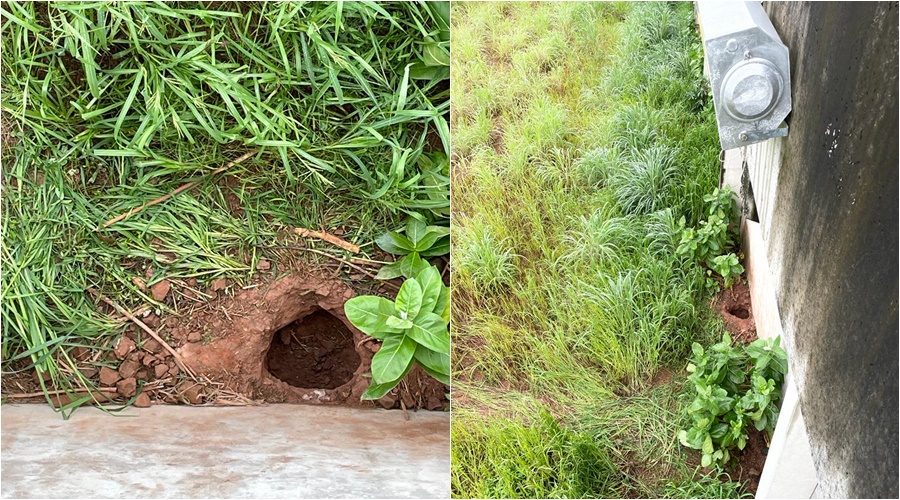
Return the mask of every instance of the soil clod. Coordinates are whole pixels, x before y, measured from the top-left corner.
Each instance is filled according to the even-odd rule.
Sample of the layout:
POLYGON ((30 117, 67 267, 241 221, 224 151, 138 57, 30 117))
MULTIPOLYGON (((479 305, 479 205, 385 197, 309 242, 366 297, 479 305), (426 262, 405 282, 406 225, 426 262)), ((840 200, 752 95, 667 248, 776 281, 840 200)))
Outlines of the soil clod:
POLYGON ((108 367, 103 366, 100 370, 100 383, 105 386, 112 386, 116 384, 121 378, 118 372, 108 367))
POLYGON ((116 388, 119 395, 128 398, 132 397, 136 392, 137 384, 135 378, 127 378, 120 381, 116 384, 116 388))
POLYGON ((133 406, 140 408, 145 408, 151 406, 151 400, 148 394, 143 392, 137 396, 133 404, 133 406))
POLYGON ((127 337, 122 336, 116 346, 115 350, 115 354, 118 359, 125 359, 130 352, 135 349, 135 345, 134 341, 127 337))
POLYGON ((170 290, 171 286, 168 280, 165 279, 158 282, 151 286, 151 293, 155 301, 163 301, 168 294, 170 290))

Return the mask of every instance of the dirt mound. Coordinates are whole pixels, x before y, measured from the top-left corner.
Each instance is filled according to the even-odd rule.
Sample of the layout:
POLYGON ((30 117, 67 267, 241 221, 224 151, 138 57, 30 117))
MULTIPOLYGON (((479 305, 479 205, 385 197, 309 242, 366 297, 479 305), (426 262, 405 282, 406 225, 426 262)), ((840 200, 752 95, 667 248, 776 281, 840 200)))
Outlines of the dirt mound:
MULTIPOLYGON (((199 377, 195 380, 187 376, 169 351, 131 321, 120 338, 106 345, 107 350, 95 351, 79 347, 71 352, 77 368, 99 388, 91 394, 100 402, 124 401, 135 397, 134 406, 148 406, 154 402, 199 405, 265 403, 299 403, 437 410, 449 409, 448 388, 416 366, 396 388, 376 402, 359 399, 368 386, 371 359, 381 343, 357 330, 343 314, 343 304, 355 293, 343 280, 311 272, 296 272, 275 280, 271 274, 257 274, 252 282, 241 287, 224 279, 213 280, 205 289, 194 280, 168 280, 165 301, 177 313, 160 318, 147 306, 134 311, 134 317, 159 335, 199 377)), ((18 362, 16 371, 3 377, 2 394, 22 402, 45 402, 36 374, 25 359, 18 362)), ((70 403, 74 398, 53 392, 51 400, 56 407, 70 403)), ((83 390, 74 394, 75 399, 89 394, 83 390)), ((43 379, 51 386, 48 374, 43 379)))
MULTIPOLYGON (((343 304, 355 294, 343 281, 316 275, 290 274, 275 281, 228 293, 221 293, 210 306, 179 318, 173 317, 164 320, 175 343, 184 342, 178 351, 192 369, 224 384, 228 389, 252 399, 273 403, 302 403, 371 406, 372 402, 359 400, 371 380, 363 374, 369 372, 372 357, 380 343, 356 329, 344 315, 343 304), (199 337, 202 341, 189 341, 199 337)), ((401 399, 410 408, 442 409, 449 405, 445 395, 447 387, 418 370, 413 370, 397 389, 377 402, 385 408, 399 408, 401 399)))

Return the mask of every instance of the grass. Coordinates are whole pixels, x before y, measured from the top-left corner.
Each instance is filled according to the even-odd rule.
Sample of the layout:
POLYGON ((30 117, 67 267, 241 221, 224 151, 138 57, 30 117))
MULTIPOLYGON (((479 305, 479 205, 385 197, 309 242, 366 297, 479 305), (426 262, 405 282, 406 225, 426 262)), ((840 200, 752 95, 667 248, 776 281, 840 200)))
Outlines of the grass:
POLYGON ((453 143, 453 274, 454 398, 452 494, 456 497, 703 497, 740 496, 741 485, 698 474, 694 456, 677 444, 676 431, 687 423, 682 412, 687 402, 682 371, 693 340, 707 343, 718 336, 722 325, 709 310, 706 277, 698 266, 675 255, 681 220, 694 227, 703 216, 703 196, 717 186, 719 149, 714 115, 702 74, 702 55, 689 4, 651 3, 555 3, 535 5, 497 2, 456 4, 453 8, 454 53, 451 128, 453 143), (593 480, 586 480, 571 443, 582 443, 594 458, 593 480), (543 474, 552 458, 553 475, 543 474), (554 439, 556 427, 567 439, 554 439))
POLYGON ((51 377, 43 386, 71 392, 91 387, 72 358, 72 348, 84 345, 98 350, 110 345, 125 327, 98 310, 87 290, 93 288, 127 307, 150 302, 158 312, 174 312, 138 288, 132 280, 151 268, 148 285, 164 279, 249 278, 259 258, 272 257, 287 227, 345 228, 345 237, 369 252, 374 235, 400 226, 407 214, 418 214, 439 225, 449 223, 449 40, 447 4, 403 3, 149 3, 145 2, 47 3, 5 3, 2 8, 3 223, 2 228, 2 351, 4 372, 34 369, 51 377), (196 187, 103 229, 103 222, 166 194, 189 181, 200 181, 196 187), (218 177, 207 174, 250 150, 257 154, 218 177))

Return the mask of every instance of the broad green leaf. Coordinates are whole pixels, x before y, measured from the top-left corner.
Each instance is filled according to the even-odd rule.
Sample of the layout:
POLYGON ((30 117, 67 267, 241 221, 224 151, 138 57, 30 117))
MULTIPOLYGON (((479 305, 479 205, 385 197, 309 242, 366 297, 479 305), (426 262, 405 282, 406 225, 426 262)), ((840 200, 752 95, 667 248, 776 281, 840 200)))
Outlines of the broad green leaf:
POLYGON ((439 372, 437 372, 428 367, 424 365, 420 364, 421 368, 429 375, 445 385, 450 386, 450 376, 439 372))
POLYGON ((425 44, 422 61, 428 66, 450 66, 450 61, 449 44, 445 42, 433 42, 425 44))
POLYGON ((397 385, 408 373, 414 365, 411 359, 408 365, 400 377, 394 380, 384 383, 371 382, 369 386, 361 397, 362 400, 375 400, 381 398, 397 385))
POLYGON ((431 350, 421 345, 417 345, 415 353, 415 359, 422 365, 438 373, 448 376, 451 369, 449 353, 439 353, 431 350))
POLYGON ((411 320, 407 319, 402 319, 396 316, 392 316, 387 319, 386 323, 388 327, 394 328, 398 330, 405 330, 412 327, 413 324, 411 320))
POLYGON ((396 278, 403 275, 402 272, 402 263, 398 261, 383 266, 376 275, 375 278, 381 280, 387 280, 396 278))
POLYGON ((427 261, 422 259, 416 252, 413 252, 401 259, 401 268, 403 276, 411 278, 416 276, 430 265, 427 261))
POLYGON ((379 340, 384 339, 386 333, 399 333, 400 331, 387 325, 387 319, 394 315, 394 303, 386 298, 374 296, 361 296, 352 298, 345 303, 344 310, 347 317, 359 330, 379 340))
POLYGON ((449 324, 451 318, 450 317, 451 310, 450 305, 450 291, 449 287, 443 286, 441 290, 441 293, 433 309, 435 313, 439 314, 445 323, 449 324))
POLYGON ((371 364, 371 369, 374 381, 378 383, 385 383, 395 380, 401 376, 411 361, 413 357, 416 347, 415 342, 406 335, 390 335, 385 337, 379 351, 373 356, 371 364))
POLYGON ((428 66, 423 63, 419 62, 413 65, 410 69, 410 78, 417 80, 428 80, 434 82, 444 80, 450 78, 450 68, 443 66, 428 66))
POLYGON ((439 315, 441 311, 435 311, 435 307, 440 296, 441 291, 444 286, 439 272, 437 268, 432 265, 417 274, 416 279, 421 286, 422 292, 422 306, 421 310, 431 312, 437 312, 439 315))
POLYGON ((405 255, 415 250, 415 245, 405 236, 395 232, 388 232, 377 237, 375 241, 377 245, 385 251, 397 255, 405 255))
POLYGON ((413 327, 406 331, 406 335, 418 343, 434 351, 441 353, 449 353, 450 349, 450 339, 446 323, 441 316, 430 312, 423 312, 414 321, 413 327))
POLYGON ((701 449, 704 454, 712 454, 714 451, 714 449, 711 436, 707 434, 705 438, 701 449))
POLYGON ((417 250, 417 245, 427 233, 427 228, 424 222, 414 217, 410 217, 407 222, 406 231, 406 237, 412 242, 413 246, 412 250, 417 250))
POLYGON ((412 320, 418 316, 423 304, 423 291, 421 286, 417 280, 413 278, 408 278, 403 284, 397 295, 395 303, 395 310, 402 320, 412 320))
POLYGON ((420 252, 421 256, 430 257, 445 255, 450 253, 451 247, 450 236, 444 236, 438 240, 433 244, 426 250, 420 252))
POLYGON ((423 253, 428 250, 440 239, 449 236, 449 228, 440 226, 426 226, 425 233, 419 240, 415 242, 416 251, 423 253))

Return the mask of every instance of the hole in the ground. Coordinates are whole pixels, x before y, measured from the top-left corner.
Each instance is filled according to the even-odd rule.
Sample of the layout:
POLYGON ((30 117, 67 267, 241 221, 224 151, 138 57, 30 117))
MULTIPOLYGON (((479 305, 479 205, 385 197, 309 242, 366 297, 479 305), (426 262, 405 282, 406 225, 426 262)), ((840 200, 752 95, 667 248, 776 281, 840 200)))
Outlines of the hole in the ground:
POLYGON ((727 308, 727 312, 736 317, 741 319, 745 319, 749 318, 749 310, 742 306, 738 305, 727 308))
POLYGON ((271 375, 292 386, 307 389, 334 389, 350 381, 361 362, 360 358, 354 347, 353 334, 342 321, 324 310, 320 309, 286 326, 275 333, 266 357, 266 366, 271 375))

